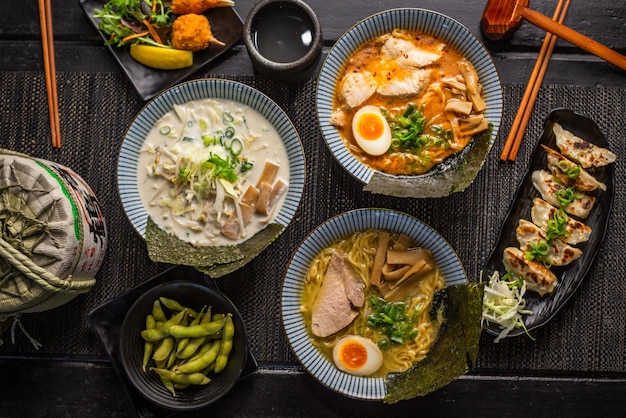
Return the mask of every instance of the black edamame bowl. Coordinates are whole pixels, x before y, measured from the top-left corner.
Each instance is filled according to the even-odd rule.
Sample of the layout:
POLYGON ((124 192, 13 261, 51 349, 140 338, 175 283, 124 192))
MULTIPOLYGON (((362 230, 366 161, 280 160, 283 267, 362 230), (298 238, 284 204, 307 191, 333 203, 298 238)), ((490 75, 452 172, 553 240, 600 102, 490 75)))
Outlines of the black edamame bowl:
POLYGON ((249 357, 246 332, 241 315, 231 301, 219 292, 203 285, 189 282, 177 281, 156 286, 141 296, 130 308, 125 318, 120 331, 120 353, 125 372, 133 387, 144 397, 151 402, 162 407, 178 411, 198 409, 214 402, 226 394, 240 378, 249 357), (219 373, 209 373, 210 383, 198 386, 190 386, 184 389, 176 389, 176 396, 167 390, 156 373, 149 370, 143 372, 142 365, 144 350, 144 341, 140 333, 146 326, 146 316, 152 313, 153 302, 161 297, 177 300, 181 305, 200 311, 204 305, 210 306, 212 313, 232 314, 235 330, 232 348, 225 369, 219 373))

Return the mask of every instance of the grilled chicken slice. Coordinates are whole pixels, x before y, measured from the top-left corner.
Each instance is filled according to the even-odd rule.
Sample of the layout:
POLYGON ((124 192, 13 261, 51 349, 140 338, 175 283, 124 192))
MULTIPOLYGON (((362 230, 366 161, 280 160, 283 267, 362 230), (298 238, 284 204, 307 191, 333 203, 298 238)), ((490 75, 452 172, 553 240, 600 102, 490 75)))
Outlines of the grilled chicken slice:
POLYGON ((409 40, 401 39, 390 36, 384 43, 381 48, 381 56, 383 59, 394 60, 400 65, 408 67, 422 68, 432 64, 441 58, 441 52, 444 48, 444 44, 437 45, 435 51, 429 51, 419 48, 409 40))
POLYGON ((428 69, 416 69, 406 71, 404 77, 393 77, 389 79, 383 77, 379 77, 379 83, 376 91, 382 96, 393 97, 402 97, 419 95, 429 84, 432 70, 428 69))
POLYGON ((376 92, 376 81, 373 75, 369 72, 348 73, 342 81, 340 93, 342 99, 348 108, 354 108, 360 106, 376 92))

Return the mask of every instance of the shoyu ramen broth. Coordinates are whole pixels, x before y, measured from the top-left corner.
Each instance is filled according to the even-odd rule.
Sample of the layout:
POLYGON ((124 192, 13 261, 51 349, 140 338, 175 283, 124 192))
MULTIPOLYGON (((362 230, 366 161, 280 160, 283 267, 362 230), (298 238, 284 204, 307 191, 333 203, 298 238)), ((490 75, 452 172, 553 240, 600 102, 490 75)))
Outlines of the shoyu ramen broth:
POLYGON ((314 345, 341 369, 356 374, 380 377, 392 372, 404 372, 426 356, 437 336, 441 318, 430 318, 434 292, 445 287, 445 281, 431 253, 426 249, 416 246, 408 236, 375 229, 368 229, 353 233, 334 242, 318 254, 310 266, 306 276, 301 303, 301 311, 314 345), (377 370, 361 373, 337 359, 337 346, 348 338, 362 340, 362 337, 371 341, 380 349, 383 359, 377 370))
POLYGON ((463 57, 457 49, 430 35, 418 32, 396 30, 365 43, 350 56, 338 79, 330 123, 336 127, 344 142, 353 155, 370 168, 393 175, 418 175, 426 172, 449 156, 463 150, 474 136, 488 129, 488 122, 484 116, 485 106, 477 73, 470 62, 463 57))
POLYGON ((158 121, 149 133, 143 145, 139 161, 138 176, 140 196, 149 214, 157 225, 184 240, 197 245, 227 245, 242 242, 257 232, 272 220, 284 201, 289 179, 288 157, 283 143, 274 127, 259 113, 247 105, 223 99, 204 99, 189 102, 183 105, 176 105, 158 121))

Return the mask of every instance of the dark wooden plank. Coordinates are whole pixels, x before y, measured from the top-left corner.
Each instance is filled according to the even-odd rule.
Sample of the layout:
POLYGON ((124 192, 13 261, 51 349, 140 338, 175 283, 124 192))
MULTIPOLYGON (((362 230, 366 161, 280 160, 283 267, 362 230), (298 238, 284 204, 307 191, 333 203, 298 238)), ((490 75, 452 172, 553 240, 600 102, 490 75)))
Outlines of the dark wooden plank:
MULTIPOLYGON (((587 86, 597 86, 626 85, 626 73, 618 68, 597 58, 586 55, 574 55, 554 54, 544 80, 544 84, 567 84, 587 86)), ((56 48, 57 68, 58 72, 111 72, 120 70, 105 47, 84 42, 62 43, 56 48)), ((20 43, 0 42, 0 71, 43 71, 43 64, 39 40, 20 43)), ((526 83, 534 65, 537 54, 533 52, 506 53, 497 51, 493 56, 503 83, 526 83)), ((239 44, 229 52, 200 72, 207 75, 231 74, 253 75, 254 71, 244 46, 239 44)), ((324 51, 324 57, 328 54, 329 46, 324 51)))
MULTIPOLYGON (((363 417, 402 416, 438 417, 447 416, 515 417, 552 415, 576 417, 601 416, 619 416, 626 412, 626 378, 576 376, 552 377, 530 376, 494 376, 477 374, 467 375, 434 393, 424 397, 389 405, 381 403, 350 399, 329 390, 308 375, 296 369, 277 371, 263 369, 238 383, 235 390, 208 408, 182 415, 192 417, 203 417, 214 411, 220 411, 228 416, 243 416, 304 417, 308 416, 345 417, 358 415, 363 417)), ((60 360, 0 358, 0 416, 40 417, 45 416, 134 417, 136 413, 108 362, 80 362, 60 360)))
MULTIPOLYGON (((461 2, 456 1, 424 0, 417 2, 400 2, 393 0, 381 0, 374 2, 363 2, 316 0, 307 0, 320 19, 325 37, 329 41, 336 39, 351 26, 359 20, 379 11, 400 7, 417 7, 435 10, 448 15, 464 24, 476 35, 480 36, 479 21, 486 4, 486 0, 468 0, 461 2)), ((624 34, 626 27, 626 3, 609 0, 587 2, 573 1, 565 23, 572 28, 601 43, 624 52, 626 48, 626 38, 624 34)), ((0 32, 0 39, 39 38, 39 24, 37 8, 37 2, 20 0, 4 0, 2 9, 7 11, 0 32)), ((86 20, 77 0, 55 0, 53 6, 54 33, 58 40, 71 41, 91 39, 95 33, 86 20)), ((509 42, 489 43, 492 48, 504 50, 516 50, 539 49, 545 32, 526 22, 509 42)), ((548 16, 552 15, 557 0, 548 1, 531 1, 532 8, 548 16)), ((236 0, 235 10, 244 19, 256 1, 252 0, 236 0)))
MULTIPOLYGON (((545 33, 525 22, 512 39, 499 42, 489 42, 481 36, 479 19, 486 4, 484 0, 467 0, 460 6, 454 1, 425 0, 418 5, 450 15, 465 25, 484 42, 494 56, 504 82, 525 82, 529 75, 545 33)), ((118 71, 116 66, 95 30, 90 26, 77 0, 55 0, 53 10, 57 71, 118 71)), ((12 10, 15 16, 4 21, 0 33, 0 70, 15 71, 43 71, 39 33, 39 25, 36 2, 24 2, 20 0, 7 0, 7 10, 12 10)), ((626 84, 625 72, 614 67, 560 40, 546 77, 546 83, 621 85, 626 84)), ((596 40, 626 53, 626 38, 624 34, 626 19, 620 18, 626 16, 626 2, 615 2, 605 0, 597 2, 573 2, 566 23, 596 40)), ((400 6, 395 1, 363 2, 356 7, 354 2, 330 2, 322 0, 308 1, 320 18, 325 38, 326 51, 342 33, 359 20, 373 13, 386 9, 400 6)), ((232 52, 206 68, 207 73, 218 74, 232 73, 252 74, 253 70, 243 44, 239 43, 232 52)), ((255 1, 251 0, 238 0, 235 7, 243 20, 255 1)), ((554 2, 534 2, 533 8, 550 16, 554 2)))

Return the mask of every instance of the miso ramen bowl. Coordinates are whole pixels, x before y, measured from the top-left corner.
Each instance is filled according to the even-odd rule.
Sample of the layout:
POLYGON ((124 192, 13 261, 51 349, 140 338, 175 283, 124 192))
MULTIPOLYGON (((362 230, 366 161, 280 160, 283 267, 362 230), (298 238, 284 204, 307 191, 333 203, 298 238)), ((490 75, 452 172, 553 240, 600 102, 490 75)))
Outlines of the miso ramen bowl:
POLYGON ((320 70, 316 98, 318 120, 325 142, 338 163, 353 177, 364 184, 364 191, 404 197, 426 198, 446 196, 463 190, 469 186, 480 170, 497 136, 501 122, 503 107, 503 94, 499 76, 491 56, 482 43, 464 26, 456 20, 434 11, 415 8, 403 8, 384 11, 366 18, 347 30, 332 47, 320 70), (491 125, 491 133, 479 141, 472 140, 462 151, 447 158, 425 173, 416 175, 392 175, 372 168, 350 151, 336 126, 330 123, 333 113, 337 108, 334 99, 341 81, 342 72, 352 54, 365 44, 395 30, 415 31, 434 36, 447 45, 451 45, 472 64, 478 75, 486 108, 484 115, 491 125))
POLYGON ((282 320, 288 341, 294 353, 305 369, 322 384, 332 390, 351 398, 367 400, 383 400, 388 393, 384 377, 364 377, 352 375, 339 370, 331 360, 325 356, 312 344, 310 335, 301 310, 304 282, 308 270, 312 262, 319 253, 333 242, 354 232, 371 228, 406 234, 420 246, 431 251, 448 286, 467 283, 466 273, 460 260, 455 251, 440 234, 424 223, 408 214, 388 209, 357 209, 340 214, 324 222, 305 238, 292 257, 284 279, 281 297, 281 310, 282 320))

